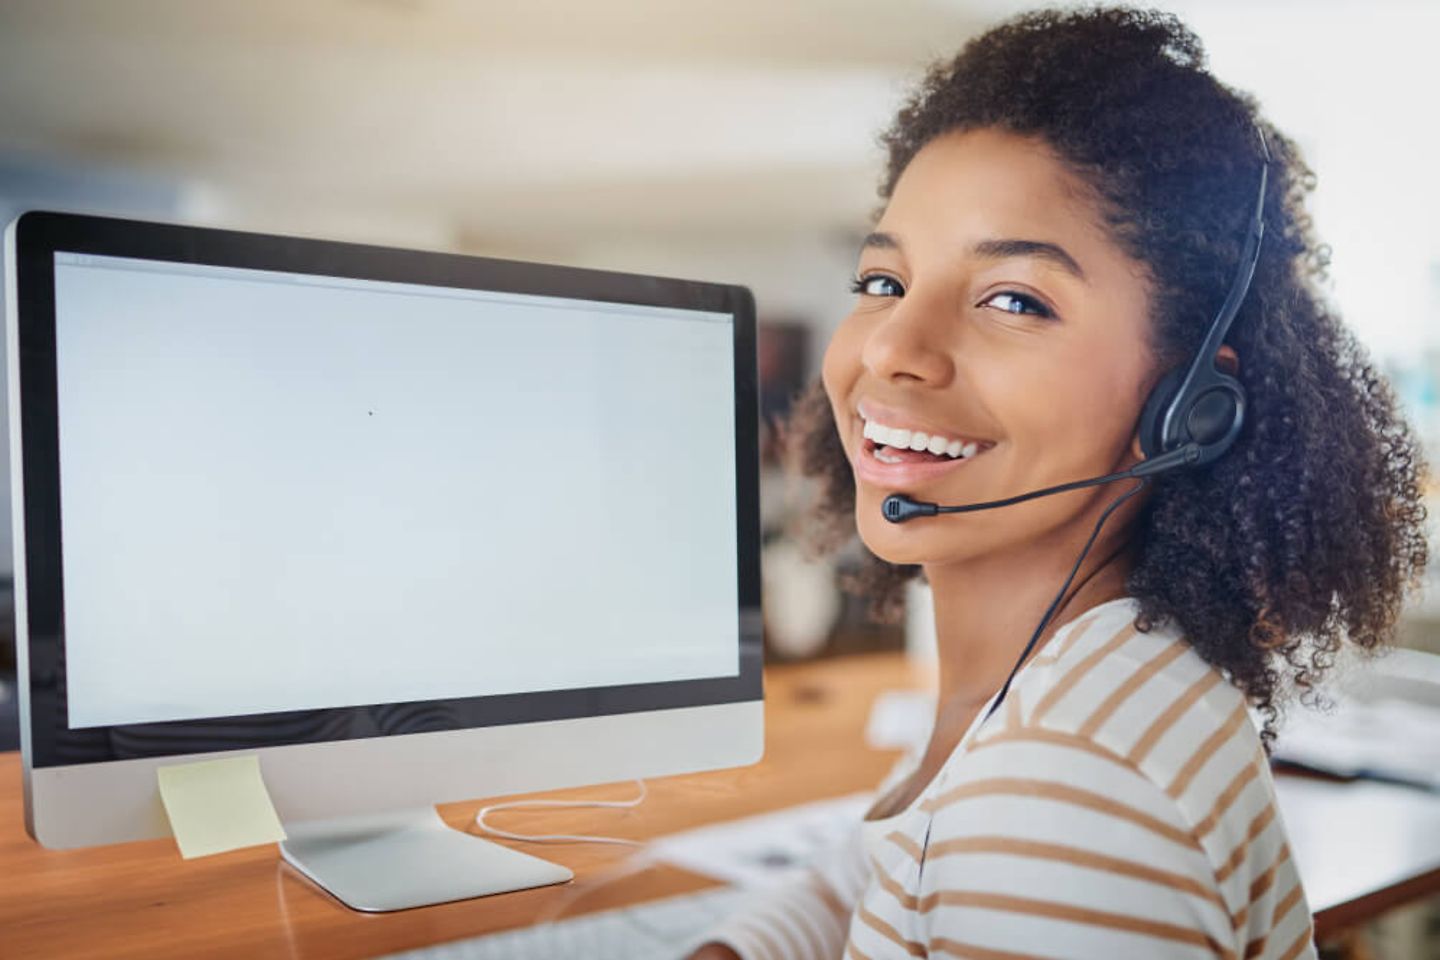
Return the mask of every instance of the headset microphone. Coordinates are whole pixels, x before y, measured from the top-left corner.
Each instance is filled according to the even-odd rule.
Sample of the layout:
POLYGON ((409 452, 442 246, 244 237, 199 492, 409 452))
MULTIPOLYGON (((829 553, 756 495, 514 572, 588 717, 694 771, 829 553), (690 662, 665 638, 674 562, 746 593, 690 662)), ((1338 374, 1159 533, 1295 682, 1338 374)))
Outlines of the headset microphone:
POLYGON ((1085 480, 1071 482, 1000 500, 956 506, 941 506, 934 503, 913 500, 902 494, 892 494, 883 501, 882 510, 886 519, 893 523, 900 523, 919 517, 947 513, 958 513, 992 509, 1063 492, 1128 479, 1139 479, 1195 463, 1202 457, 1199 444, 1191 443, 1179 449, 1156 457, 1148 458, 1123 471, 1085 480))

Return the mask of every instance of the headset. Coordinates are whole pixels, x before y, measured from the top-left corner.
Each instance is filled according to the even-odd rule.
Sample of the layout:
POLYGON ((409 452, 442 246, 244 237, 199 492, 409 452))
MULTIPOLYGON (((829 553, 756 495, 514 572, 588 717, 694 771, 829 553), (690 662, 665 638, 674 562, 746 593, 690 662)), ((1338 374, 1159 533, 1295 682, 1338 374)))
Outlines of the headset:
POLYGON ((1271 156, 1262 130, 1256 125, 1262 159, 1257 198, 1237 270, 1227 295, 1189 366, 1172 369, 1150 391, 1138 421, 1138 436, 1144 459, 1124 471, 1050 487, 999 500, 972 504, 943 506, 892 493, 882 504, 882 515, 894 524, 919 517, 993 509, 1063 492, 1128 479, 1141 481, 1133 488, 1120 496, 1103 512, 1069 574, 987 712, 987 720, 1003 700, 1013 680, 1056 611, 1105 521, 1121 504, 1146 487, 1154 475, 1177 469, 1191 468, 1213 463, 1232 447, 1243 428, 1247 398, 1240 380, 1216 367, 1215 359, 1248 291, 1258 260, 1265 231, 1264 206, 1271 156))

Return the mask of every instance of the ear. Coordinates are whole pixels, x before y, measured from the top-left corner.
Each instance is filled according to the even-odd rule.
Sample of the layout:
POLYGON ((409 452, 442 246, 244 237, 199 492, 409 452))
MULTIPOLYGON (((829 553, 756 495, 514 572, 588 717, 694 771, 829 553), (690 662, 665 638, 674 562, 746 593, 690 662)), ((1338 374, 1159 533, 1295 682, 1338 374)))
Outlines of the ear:
POLYGON ((1145 455, 1141 445, 1140 432, 1140 426, 1144 419, 1143 412, 1148 403, 1151 396, 1166 374, 1162 371, 1150 385, 1149 389, 1142 398, 1140 414, 1137 418, 1135 430, 1132 435, 1131 443, 1129 448, 1130 462, 1126 467, 1145 460, 1145 455))
POLYGON ((1143 461, 1145 456, 1141 446, 1140 435, 1138 427, 1133 435, 1130 450, 1131 462, 1129 465, 1143 461))
MULTIPOLYGON (((1231 376, 1237 376, 1239 368, 1239 362, 1238 355, 1232 346, 1223 343, 1216 353, 1215 365, 1223 372, 1231 376)), ((1133 436, 1130 451, 1135 463, 1145 459, 1141 446, 1138 428, 1133 436)))

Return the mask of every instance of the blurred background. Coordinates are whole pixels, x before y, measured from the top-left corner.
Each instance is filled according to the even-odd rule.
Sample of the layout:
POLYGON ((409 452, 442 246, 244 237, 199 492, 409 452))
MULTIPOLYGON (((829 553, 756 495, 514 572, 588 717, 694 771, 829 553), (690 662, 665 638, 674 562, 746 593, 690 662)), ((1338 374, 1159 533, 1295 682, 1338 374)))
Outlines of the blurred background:
MULTIPOLYGON (((1035 5, 998 0, 730 0, 724 4, 661 0, 327 0, 194 3, 181 0, 0 0, 0 222, 27 208, 75 210, 741 283, 755 291, 760 312, 764 412, 782 415, 795 391, 815 376, 827 336, 849 309, 848 279, 874 209, 881 156, 875 139, 925 65, 1001 18, 1035 5)), ((1270 117, 1300 143, 1319 179, 1312 212, 1333 253, 1330 295, 1390 378, 1433 459, 1440 459, 1440 134, 1428 96, 1440 87, 1440 5, 1435 2, 1195 0, 1154 4, 1178 12, 1201 35, 1220 79, 1257 95, 1270 117)), ((925 632, 923 598, 913 604, 909 627, 871 625, 834 584, 848 558, 808 562, 784 533, 805 493, 767 456, 763 493, 767 638, 777 659, 899 646, 925 632)), ((1429 593, 1413 600, 1402 631, 1405 645, 1440 652, 1440 564, 1432 564, 1429 593)), ((0 641, 0 749, 14 748, 13 649, 0 641)), ((0 577, 10 576, 8 497, 0 497, 0 577)), ((1436 480, 1431 478, 1432 517, 1440 516, 1436 480)))

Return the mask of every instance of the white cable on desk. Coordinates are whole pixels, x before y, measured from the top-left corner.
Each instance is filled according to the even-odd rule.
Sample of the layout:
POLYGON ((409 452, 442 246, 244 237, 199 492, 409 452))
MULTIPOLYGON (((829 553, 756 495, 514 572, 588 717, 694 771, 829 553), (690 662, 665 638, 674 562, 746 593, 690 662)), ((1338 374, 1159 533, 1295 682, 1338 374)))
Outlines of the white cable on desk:
POLYGON ((475 816, 475 825, 483 831, 502 838, 526 842, 581 842, 604 843, 635 846, 643 846, 644 842, 621 838, 582 835, 550 834, 537 835, 516 833, 493 827, 485 822, 486 814, 502 810, 545 808, 634 808, 645 800, 648 792, 644 780, 636 780, 641 792, 635 799, 626 801, 566 801, 544 800, 506 802, 482 807, 475 816))

